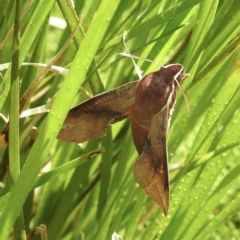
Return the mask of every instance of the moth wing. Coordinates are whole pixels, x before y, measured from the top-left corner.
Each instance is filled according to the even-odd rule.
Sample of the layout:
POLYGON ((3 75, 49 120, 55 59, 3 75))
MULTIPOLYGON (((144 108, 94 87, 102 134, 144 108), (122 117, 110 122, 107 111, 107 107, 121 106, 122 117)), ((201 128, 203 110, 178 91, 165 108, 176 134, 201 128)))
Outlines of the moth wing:
POLYGON ((68 114, 58 135, 57 138, 64 141, 80 143, 85 141, 91 138, 98 138, 104 136, 106 133, 107 128, 109 124, 112 124, 121 120, 128 117, 131 113, 131 107, 133 106, 135 98, 135 92, 139 82, 139 80, 124 85, 107 92, 97 95, 90 99, 71 109, 68 114))
POLYGON ((134 165, 134 175, 137 182, 150 198, 151 198, 159 205, 166 215, 168 211, 169 205, 169 190, 168 167, 168 158, 166 141, 168 129, 169 115, 168 108, 167 106, 161 110, 159 114, 152 118, 151 125, 149 131, 148 138, 145 144, 144 149, 138 161, 134 165))

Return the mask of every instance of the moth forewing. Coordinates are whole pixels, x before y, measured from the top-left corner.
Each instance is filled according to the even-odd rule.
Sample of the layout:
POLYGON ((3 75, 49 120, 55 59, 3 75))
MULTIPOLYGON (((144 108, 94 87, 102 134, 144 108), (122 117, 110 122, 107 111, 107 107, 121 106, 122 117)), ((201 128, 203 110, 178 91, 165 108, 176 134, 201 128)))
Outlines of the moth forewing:
POLYGON ((128 117, 131 113, 130 108, 134 104, 135 94, 136 89, 140 81, 133 81, 135 82, 128 83, 122 86, 95 96, 90 99, 71 109, 68 114, 59 133, 57 137, 60 140, 72 142, 81 143, 91 138, 98 138, 104 136, 106 133, 107 128, 109 124, 112 124, 121 120, 128 117))
POLYGON ((133 170, 136 181, 149 197, 153 199, 161 208, 167 216, 169 205, 169 189, 168 170, 168 166, 167 162, 168 158, 166 140, 168 128, 168 110, 166 106, 159 114, 152 118, 151 125, 146 143, 143 152, 140 156, 139 160, 134 164, 133 170))
MULTIPOLYGON (((162 107, 157 114, 153 115, 152 118, 149 130, 142 154, 141 153, 139 160, 135 164, 133 169, 136 180, 140 186, 147 194, 151 198, 158 204, 167 216, 169 205, 169 189, 168 166, 167 139, 168 129, 170 125, 171 116, 176 102, 176 91, 178 84, 175 83, 176 80, 178 83, 182 81, 183 67, 181 64, 172 64, 162 67, 165 68, 164 76, 169 80, 167 80, 167 87, 172 91, 168 91, 167 94, 160 96, 160 102, 166 102, 162 107)), ((163 87, 165 85, 161 84, 159 86, 163 87)))

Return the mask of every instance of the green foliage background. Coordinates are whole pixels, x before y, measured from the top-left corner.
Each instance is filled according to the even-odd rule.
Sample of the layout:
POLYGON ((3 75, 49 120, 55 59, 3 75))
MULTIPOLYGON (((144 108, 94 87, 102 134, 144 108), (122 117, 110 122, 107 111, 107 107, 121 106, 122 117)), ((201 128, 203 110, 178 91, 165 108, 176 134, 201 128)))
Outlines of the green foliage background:
MULTIPOLYGON (((125 239, 240 239, 239 225, 240 201, 239 189, 240 177, 240 130, 240 93, 239 89, 240 63, 239 49, 240 35, 240 0, 185 0, 181 1, 167 0, 148 0, 139 1, 101 0, 75 1, 75 8, 67 0, 15 1, 2 0, 0 4, 1 8, 0 15, 1 22, 0 33, 0 67, 4 68, 3 63, 13 63, 6 70, 2 70, 2 88, 0 102, 1 116, 0 175, 1 179, 0 192, 0 239, 26 239, 26 235, 31 239, 47 239, 111 239, 114 232, 125 239), (131 170, 134 162, 138 157, 132 141, 128 119, 110 127, 105 138, 91 140, 79 146, 75 144, 57 141, 56 136, 69 109, 88 97, 137 79, 131 60, 117 54, 126 51, 122 41, 123 31, 127 31, 126 43, 132 54, 157 61, 163 64, 181 62, 190 76, 182 85, 191 107, 191 111, 188 115, 180 90, 168 137, 169 165, 183 163, 183 166, 170 173, 171 196, 169 216, 165 217, 157 205, 143 193, 136 183, 131 170), (20 111, 47 105, 50 109, 50 113, 43 113, 22 118, 18 121, 18 93, 21 100, 20 111), (65 20, 67 24, 66 29, 60 29, 48 23, 53 16, 65 20), (66 78, 57 72, 49 72, 51 64, 69 69, 66 78), (9 113, 11 121, 9 132, 9 143, 5 143, 6 123, 9 113), (25 62, 50 64, 41 69, 35 66, 21 65, 25 62), (20 30, 20 45, 18 45, 17 33, 13 31, 14 21, 20 30), (77 23, 81 23, 80 28, 76 31, 77 23), (67 41, 67 49, 61 51, 67 41), (68 37, 73 37, 73 41, 68 41, 68 37), (18 73, 18 62, 21 68, 18 73), (103 147, 106 151, 101 153, 103 147), (52 59, 58 54, 57 59, 52 59)), ((158 66, 140 60, 136 62, 145 73, 157 70, 158 66)))

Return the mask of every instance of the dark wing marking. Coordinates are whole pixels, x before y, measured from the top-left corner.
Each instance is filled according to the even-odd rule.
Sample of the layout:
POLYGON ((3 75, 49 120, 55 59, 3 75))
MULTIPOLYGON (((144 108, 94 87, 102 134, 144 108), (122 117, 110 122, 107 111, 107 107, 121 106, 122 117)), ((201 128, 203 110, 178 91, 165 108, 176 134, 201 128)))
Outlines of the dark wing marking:
POLYGON ((59 133, 57 137, 60 140, 79 143, 83 142, 91 138, 98 138, 104 136, 106 133, 107 128, 109 124, 112 124, 121 120, 128 117, 131 113, 131 107, 133 106, 135 98, 135 92, 139 82, 139 80, 124 85, 107 92, 97 95, 94 97, 71 109, 68 114, 59 133))

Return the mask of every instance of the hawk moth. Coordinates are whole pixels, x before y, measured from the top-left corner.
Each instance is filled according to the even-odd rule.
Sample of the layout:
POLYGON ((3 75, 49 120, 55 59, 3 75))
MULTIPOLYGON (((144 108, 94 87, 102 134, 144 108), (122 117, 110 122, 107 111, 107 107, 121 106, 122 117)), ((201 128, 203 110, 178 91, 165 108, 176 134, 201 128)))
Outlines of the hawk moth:
POLYGON ((171 117, 176 101, 176 92, 179 85, 188 75, 184 73, 184 67, 180 64, 170 64, 161 67, 158 71, 149 74, 140 80, 131 82, 114 89, 95 96, 70 110, 57 137, 60 140, 79 143, 86 141, 91 138, 98 138, 104 136, 109 124, 113 124, 125 118, 130 118, 132 134, 135 146, 139 155, 139 159, 134 165, 133 170, 136 181, 149 197, 153 199, 161 208, 166 216, 169 208, 169 192, 168 161, 167 146, 166 141, 171 117))

